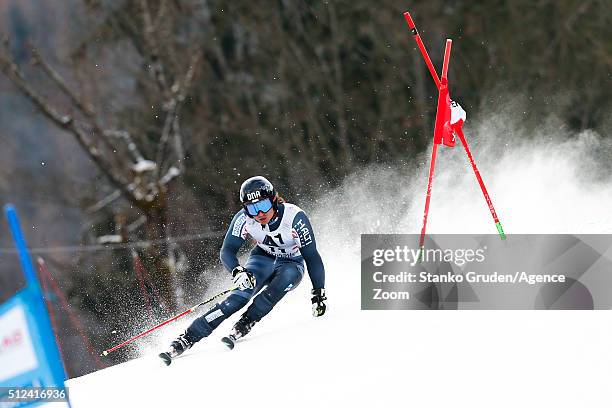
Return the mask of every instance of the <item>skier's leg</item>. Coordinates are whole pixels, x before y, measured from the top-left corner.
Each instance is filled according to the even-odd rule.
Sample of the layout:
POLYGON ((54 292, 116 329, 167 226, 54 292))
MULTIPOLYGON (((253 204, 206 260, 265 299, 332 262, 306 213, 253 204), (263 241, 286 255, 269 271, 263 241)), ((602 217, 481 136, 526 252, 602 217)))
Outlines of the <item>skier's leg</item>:
POLYGON ((266 256, 256 255, 251 255, 244 267, 256 276, 256 288, 247 290, 235 290, 223 301, 217 304, 206 313, 192 322, 186 332, 187 339, 193 343, 198 341, 205 337, 209 336, 215 328, 219 326, 225 319, 246 305, 251 297, 260 290, 272 274, 274 265, 274 259, 266 256))
POLYGON ((277 260, 271 280, 265 289, 255 297, 252 303, 244 314, 250 320, 254 322, 258 321, 270 312, 275 305, 283 298, 286 293, 292 290, 299 285, 304 273, 304 268, 302 264, 294 261, 286 260, 277 260))

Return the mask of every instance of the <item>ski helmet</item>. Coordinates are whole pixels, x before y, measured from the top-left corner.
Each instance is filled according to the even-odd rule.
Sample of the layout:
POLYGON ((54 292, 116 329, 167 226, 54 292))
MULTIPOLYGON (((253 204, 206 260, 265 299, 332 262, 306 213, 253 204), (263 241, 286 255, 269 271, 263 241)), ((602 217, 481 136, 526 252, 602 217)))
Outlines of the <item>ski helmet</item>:
POLYGON ((271 183, 265 178, 261 176, 256 176, 250 178, 243 182, 240 189, 240 200, 247 215, 252 218, 257 215, 259 211, 266 212, 271 208, 277 209, 276 191, 271 183))

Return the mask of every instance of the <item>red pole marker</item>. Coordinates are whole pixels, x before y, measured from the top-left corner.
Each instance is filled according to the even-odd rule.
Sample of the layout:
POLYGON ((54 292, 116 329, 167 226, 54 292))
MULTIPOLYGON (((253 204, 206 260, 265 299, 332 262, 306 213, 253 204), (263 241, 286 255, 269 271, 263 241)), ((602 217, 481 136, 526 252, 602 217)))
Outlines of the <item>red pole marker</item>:
POLYGON ((452 40, 448 39, 447 40, 442 71, 442 79, 438 78, 437 74, 421 38, 409 12, 404 12, 404 16, 419 48, 435 84, 439 91, 439 95, 436 116, 436 123, 434 133, 434 141, 431 160, 423 224, 420 240, 421 254, 421 261, 424 248, 424 239, 429 208, 429 204, 431 193, 432 181, 438 144, 443 143, 447 146, 453 147, 455 143, 452 133, 456 133, 461 140, 492 215, 497 229, 501 239, 505 239, 506 237, 501 224, 498 218, 489 195, 468 146, 465 136, 462 131, 462 127, 463 121, 460 121, 451 128, 449 124, 450 122, 450 96, 448 92, 448 83, 447 78, 452 40))
POLYGON ((419 244, 420 252, 419 259, 422 260, 422 258, 424 247, 424 240, 426 232, 426 228, 427 222, 430 203, 431 194, 436 158, 437 154, 437 150, 438 144, 434 143, 433 142, 429 173, 428 184, 426 193, 425 206, 422 227, 421 231, 419 244))
POLYGON ((452 44, 452 40, 451 39, 447 39, 446 41, 444 58, 442 70, 442 80, 443 80, 447 79, 448 69, 452 44))
POLYGON ((488 206, 494 221, 497 229, 502 239, 505 239, 505 234, 502 227, 495 210, 494 207, 479 171, 474 160, 462 130, 463 121, 461 120, 453 126, 453 129, 458 136, 461 141, 463 145, 473 170, 479 184, 488 206))
MULTIPOLYGON (((45 262, 42 257, 37 257, 37 263, 41 281, 48 289, 51 284, 51 288, 59 300, 71 323, 81 337, 86 348, 92 357, 96 366, 98 369, 105 368, 105 366, 100 360, 98 356, 95 352, 90 340, 86 333, 85 329, 81 322, 71 308, 66 297, 55 279, 47 267, 45 262)), ((49 292, 46 288, 44 292, 49 292)), ((58 340, 58 347, 60 346, 58 340)), ((60 354, 62 351, 60 347, 60 354)))
POLYGON ((451 117, 450 97, 449 95, 447 73, 450 56, 450 52, 452 45, 452 40, 448 39, 446 43, 443 70, 446 69, 446 72, 443 71, 443 75, 440 83, 437 108, 434 132, 434 143, 439 144, 443 142, 450 147, 454 147, 454 143, 448 142, 452 139, 452 130, 449 125, 451 117))
POLYGON ((140 269, 137 264, 137 253, 133 248, 131 252, 132 258, 132 262, 134 266, 134 271, 136 275, 139 286, 141 292, 141 296, 145 303, 148 312, 149 318, 153 318, 153 311, 150 300, 144 281, 144 277, 140 269))
POLYGON ((45 303, 50 317, 51 322, 56 343, 59 351, 63 366, 66 371, 66 360, 60 340, 58 335, 59 329, 56 319, 54 309, 50 299, 49 300, 50 291, 46 276, 40 276, 40 280, 43 291, 45 303))
POLYGON ((440 80, 434 67, 429 56, 416 27, 411 17, 409 12, 405 12, 404 16, 413 34, 419 48, 437 88, 440 89, 440 80))
POLYGON ((448 67, 449 63, 452 44, 452 40, 447 39, 445 48, 445 52, 442 70, 442 78, 440 82, 438 104, 436 116, 436 125, 434 131, 434 140, 432 148, 432 153, 430 165, 428 184, 427 188, 423 221, 419 244, 420 250, 420 254, 419 258, 422 262, 424 251, 424 240, 426 232, 426 228, 430 203, 432 186, 435 168, 435 164, 437 153, 437 147, 444 140, 443 133, 451 130, 443 128, 448 127, 448 122, 450 119, 450 101, 448 93, 447 80, 448 67))

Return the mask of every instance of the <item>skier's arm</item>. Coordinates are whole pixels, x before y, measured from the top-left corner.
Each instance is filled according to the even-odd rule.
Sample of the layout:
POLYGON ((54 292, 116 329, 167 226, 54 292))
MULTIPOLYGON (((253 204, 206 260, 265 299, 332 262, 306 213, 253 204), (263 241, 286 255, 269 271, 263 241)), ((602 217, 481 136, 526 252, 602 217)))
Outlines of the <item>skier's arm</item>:
POLYGON ((229 271, 234 270, 239 264, 237 256, 238 251, 245 241, 244 234, 243 234, 246 221, 246 216, 243 211, 239 211, 234 217, 226 233, 220 252, 220 259, 225 268, 229 271))
POLYGON ((293 223, 293 229, 297 232, 300 245, 300 252, 305 261, 312 284, 314 290, 322 289, 325 285, 325 272, 322 260, 316 246, 316 241, 313 229, 308 218, 305 213, 299 212, 295 217, 293 223))

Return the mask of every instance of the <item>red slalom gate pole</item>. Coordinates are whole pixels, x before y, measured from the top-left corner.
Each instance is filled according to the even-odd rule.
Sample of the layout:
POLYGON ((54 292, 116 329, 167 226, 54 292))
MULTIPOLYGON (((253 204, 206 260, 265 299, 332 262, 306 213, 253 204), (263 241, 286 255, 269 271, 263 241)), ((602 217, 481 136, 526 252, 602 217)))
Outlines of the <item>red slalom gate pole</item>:
POLYGON ((422 40, 415 25, 409 12, 404 12, 404 16, 419 48, 427 66, 436 86, 436 88, 440 89, 440 80, 429 56, 422 40))
POLYGON ((144 279, 149 285, 153 292, 153 294, 157 300, 158 304, 166 310, 168 310, 168 308, 152 281, 147 270, 142 263, 141 259, 137 254, 136 262, 136 266, 139 268, 144 279))
POLYGON ((134 271, 136 275, 139 286, 141 293, 143 299, 147 308, 150 319, 153 317, 153 312, 149 296, 146 289, 144 281, 144 277, 141 270, 137 264, 137 253, 133 248, 131 252, 132 258, 132 262, 134 271))
POLYGON ((101 353, 102 356, 106 356, 110 353, 155 330, 192 312, 201 306, 214 300, 225 295, 234 290, 238 287, 233 287, 219 293, 204 301, 196 305, 173 317, 168 319, 161 323, 131 338, 111 348, 106 350, 101 353))
POLYGON ((64 369, 66 369, 66 361, 62 346, 59 337, 59 328, 56 320, 55 315, 52 304, 49 298, 50 292, 49 287, 46 276, 41 276, 42 279, 40 279, 44 295, 45 304, 49 313, 50 319, 52 324, 54 335, 58 348, 64 369))
POLYGON ((422 259, 424 248, 424 240, 426 232, 426 228, 427 222, 430 203, 432 186, 436 160, 438 144, 434 143, 433 142, 429 174, 428 183, 426 194, 425 205, 423 220, 419 244, 420 252, 419 259, 423 260, 422 259))
POLYGON ((479 184, 492 216, 501 239, 505 239, 506 237, 491 200, 482 178, 474 160, 462 130, 462 121, 458 122, 460 123, 454 125, 453 129, 460 139, 463 145, 473 170, 479 184))
MULTIPOLYGON (((419 258, 422 262, 424 253, 424 242, 429 209, 431 197, 431 193, 435 169, 435 165, 437 154, 438 143, 437 143, 434 129, 434 136, 430 166, 427 190, 426 195, 422 229, 419 242, 420 252, 419 258)), ((440 93, 447 83, 447 76, 452 44, 452 40, 447 39, 445 49, 442 71, 442 77, 439 88, 439 98, 442 97, 440 93)), ((441 115, 442 113, 438 111, 436 115, 441 115)))
POLYGON ((442 74, 441 83, 445 80, 447 80, 447 76, 450 57, 450 54, 452 46, 452 41, 451 39, 447 39, 446 41, 444 58, 442 70, 442 74))
POLYGON ((86 333, 84 328, 77 317, 72 310, 67 299, 48 269, 45 262, 42 257, 37 257, 37 263, 39 272, 44 279, 40 281, 47 281, 52 287, 53 291, 60 301, 64 310, 65 310, 71 323, 81 337, 87 350, 94 359, 94 363, 98 369, 105 368, 105 365, 100 360, 98 356, 94 351, 94 349, 86 333))
MULTIPOLYGON (((457 133, 461 140, 465 149, 486 201, 494 220, 498 232, 502 240, 506 239, 506 235, 498 218, 489 195, 471 154, 464 135, 462 131, 461 125, 453 127, 453 130, 457 133)), ((409 12, 405 11, 404 14, 405 19, 414 36, 416 42, 419 48, 431 75, 438 89, 440 88, 441 81, 438 77, 432 62, 409 12)), ((422 233, 421 240, 421 246, 423 246, 424 237, 424 233, 422 233)), ((446 51, 445 53, 445 61, 446 59, 446 51)), ((445 62, 447 67, 449 65, 445 62)))

